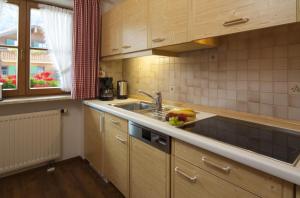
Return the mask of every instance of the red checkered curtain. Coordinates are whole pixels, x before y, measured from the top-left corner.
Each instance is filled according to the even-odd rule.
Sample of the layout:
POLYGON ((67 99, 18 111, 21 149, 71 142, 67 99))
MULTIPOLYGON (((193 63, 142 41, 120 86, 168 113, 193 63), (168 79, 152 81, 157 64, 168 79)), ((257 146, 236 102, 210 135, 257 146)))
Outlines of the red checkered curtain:
POLYGON ((74 45, 73 56, 74 62, 72 74, 72 98, 77 100, 92 99, 97 97, 97 78, 100 52, 100 37, 101 7, 100 0, 74 0, 74 45))

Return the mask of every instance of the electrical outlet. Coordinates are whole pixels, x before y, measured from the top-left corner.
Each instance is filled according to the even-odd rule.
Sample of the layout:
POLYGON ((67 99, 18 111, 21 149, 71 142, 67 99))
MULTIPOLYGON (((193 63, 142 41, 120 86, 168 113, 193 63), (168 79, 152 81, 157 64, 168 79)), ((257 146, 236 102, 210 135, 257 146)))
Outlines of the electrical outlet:
POLYGON ((169 91, 170 95, 174 95, 175 91, 175 86, 169 86, 169 91))
POLYGON ((290 83, 289 86, 289 94, 294 95, 300 95, 300 83, 290 83))

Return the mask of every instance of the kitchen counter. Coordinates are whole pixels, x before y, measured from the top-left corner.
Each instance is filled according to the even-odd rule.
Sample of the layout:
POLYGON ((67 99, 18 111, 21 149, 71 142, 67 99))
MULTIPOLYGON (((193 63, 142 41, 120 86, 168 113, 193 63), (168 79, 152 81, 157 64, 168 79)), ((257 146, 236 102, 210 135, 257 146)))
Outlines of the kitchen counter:
MULTIPOLYGON (((274 176, 278 177, 295 184, 300 185, 300 168, 298 162, 298 166, 294 166, 250 151, 226 144, 212 139, 185 131, 181 129, 171 126, 166 122, 162 122, 137 113, 129 111, 109 105, 110 104, 125 103, 139 101, 139 100, 131 98, 133 99, 108 101, 90 100, 84 101, 84 104, 96 109, 106 112, 137 123, 155 130, 159 131, 172 137, 181 140, 190 144, 207 150, 238 162, 240 163, 267 173, 274 176)), ((215 114, 224 116, 225 114, 229 117, 236 118, 259 123, 263 123, 268 125, 295 130, 300 132, 300 126, 297 122, 293 122, 262 117, 263 116, 254 116, 250 114, 247 118, 247 114, 229 111, 228 112, 220 110, 218 111, 211 108, 185 104, 181 103, 177 103, 174 105, 193 107, 196 111, 200 111, 200 118, 205 118, 215 114)))

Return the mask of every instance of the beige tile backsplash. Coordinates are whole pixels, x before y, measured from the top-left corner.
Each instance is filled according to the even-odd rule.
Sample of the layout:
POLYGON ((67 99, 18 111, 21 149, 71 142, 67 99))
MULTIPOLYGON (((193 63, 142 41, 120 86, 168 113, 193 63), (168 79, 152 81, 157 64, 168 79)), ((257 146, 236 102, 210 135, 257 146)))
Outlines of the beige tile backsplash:
POLYGON ((300 24, 289 25, 237 34, 228 36, 221 38, 220 44, 217 48, 197 51, 183 54, 179 57, 161 57, 155 56, 129 59, 123 60, 123 76, 129 83, 129 89, 130 93, 135 94, 139 88, 149 92, 161 90, 164 98, 174 100, 218 107, 239 111, 276 117, 287 119, 300 120, 300 93, 291 90, 296 86, 300 87, 300 24))

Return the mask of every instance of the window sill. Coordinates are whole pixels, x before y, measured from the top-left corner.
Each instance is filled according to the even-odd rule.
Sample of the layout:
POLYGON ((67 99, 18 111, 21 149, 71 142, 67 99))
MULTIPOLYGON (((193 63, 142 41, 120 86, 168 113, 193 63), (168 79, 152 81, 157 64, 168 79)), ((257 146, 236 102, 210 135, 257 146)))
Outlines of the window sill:
POLYGON ((42 102, 57 101, 66 100, 70 100, 71 98, 71 96, 69 95, 52 95, 48 96, 43 96, 27 97, 11 98, 5 99, 2 101, 0 101, 0 106, 4 105, 17 104, 31 103, 42 102))

